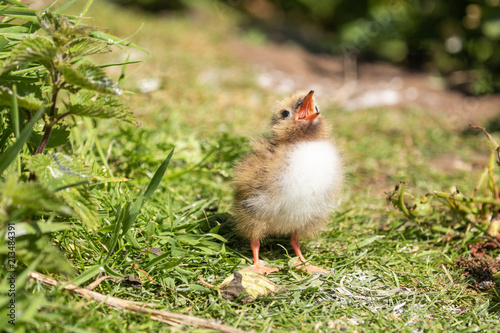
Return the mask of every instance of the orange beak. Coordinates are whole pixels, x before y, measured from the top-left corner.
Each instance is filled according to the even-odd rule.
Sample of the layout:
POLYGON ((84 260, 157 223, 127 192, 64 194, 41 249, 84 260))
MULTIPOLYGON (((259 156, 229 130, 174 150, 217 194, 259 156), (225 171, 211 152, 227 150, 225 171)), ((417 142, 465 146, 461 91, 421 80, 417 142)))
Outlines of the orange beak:
POLYGON ((314 92, 312 89, 304 98, 302 104, 298 110, 295 116, 295 120, 297 121, 304 120, 311 120, 316 119, 319 114, 319 112, 314 111, 313 102, 313 96, 314 92))

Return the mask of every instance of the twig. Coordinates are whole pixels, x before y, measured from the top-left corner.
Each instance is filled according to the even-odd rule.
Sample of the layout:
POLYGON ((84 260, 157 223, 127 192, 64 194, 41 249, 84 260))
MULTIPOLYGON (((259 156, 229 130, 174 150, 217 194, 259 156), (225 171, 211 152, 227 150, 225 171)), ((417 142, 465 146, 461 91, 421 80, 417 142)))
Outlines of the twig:
POLYGON ((211 289, 215 289, 215 286, 207 282, 203 279, 202 275, 199 275, 198 277, 200 282, 205 286, 211 289))
POLYGON ((201 328, 218 330, 219 332, 240 333, 245 331, 222 324, 212 320, 208 320, 192 316, 185 315, 164 311, 146 308, 147 304, 145 303, 129 301, 114 297, 105 295, 70 284, 59 284, 56 280, 37 272, 30 272, 30 278, 40 281, 44 284, 50 286, 58 286, 65 290, 68 290, 84 297, 118 309, 147 315, 152 319, 172 326, 189 325, 201 328))
POLYGON ((496 148, 497 150, 499 146, 495 139, 489 134, 485 128, 480 126, 474 125, 471 122, 469 125, 470 128, 483 131, 487 136, 490 141, 496 146, 496 148))
POLYGON ((109 279, 116 280, 113 277, 109 276, 101 276, 96 280, 88 285, 86 288, 88 290, 93 290, 103 281, 107 279, 109 279))

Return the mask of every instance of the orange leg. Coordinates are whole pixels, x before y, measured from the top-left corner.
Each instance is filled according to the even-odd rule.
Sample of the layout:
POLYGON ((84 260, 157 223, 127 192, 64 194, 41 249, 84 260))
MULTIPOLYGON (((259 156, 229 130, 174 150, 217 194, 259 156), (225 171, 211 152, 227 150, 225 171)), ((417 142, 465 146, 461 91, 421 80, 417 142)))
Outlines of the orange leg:
POLYGON ((296 233, 293 233, 290 241, 293 249, 298 257, 295 268, 298 269, 302 270, 310 274, 315 273, 329 273, 329 271, 319 267, 311 265, 306 262, 306 260, 301 252, 300 248, 300 244, 296 233))
POLYGON ((250 244, 251 246, 252 252, 253 254, 254 264, 246 268, 252 270, 255 272, 265 275, 276 272, 279 270, 276 268, 266 268, 264 264, 259 260, 259 256, 260 242, 258 239, 253 239, 250 244))

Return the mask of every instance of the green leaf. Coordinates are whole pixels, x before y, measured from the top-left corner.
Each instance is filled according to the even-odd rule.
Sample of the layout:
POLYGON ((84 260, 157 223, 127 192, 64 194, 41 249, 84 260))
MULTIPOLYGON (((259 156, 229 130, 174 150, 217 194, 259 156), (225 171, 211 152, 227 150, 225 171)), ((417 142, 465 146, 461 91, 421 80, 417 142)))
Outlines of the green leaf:
MULTIPOLYGON (((23 214, 28 215, 41 210, 52 211, 68 215, 72 215, 73 214, 72 210, 59 199, 56 198, 45 185, 33 182, 25 183, 18 183, 14 176, 10 176, 5 183, 0 183, 0 211, 4 211, 10 214, 14 214, 23 218, 23 214)), ((1 224, 3 223, 0 219, 1 224)))
POLYGON ((83 180, 92 181, 92 171, 81 159, 61 153, 55 153, 50 156, 39 154, 31 157, 28 161, 28 168, 37 175, 37 178, 41 181, 47 184, 50 189, 53 190, 62 186, 79 182, 83 180))
POLYGON ((125 240, 131 245, 132 245, 133 248, 137 249, 141 249, 141 246, 129 230, 129 231, 126 232, 124 236, 125 240))
POLYGON ((7 149, 0 157, 0 175, 10 164, 15 158, 29 138, 32 132, 34 125, 41 117, 45 110, 43 108, 38 111, 23 129, 14 144, 7 149))
POLYGON ((137 218, 139 214, 142 207, 143 202, 144 198, 144 194, 142 193, 141 193, 134 202, 122 224, 122 233, 123 235, 127 233, 130 229, 137 218))
POLYGON ((74 211, 81 219, 84 224, 88 227, 95 231, 98 226, 98 207, 95 196, 89 191, 87 187, 83 187, 71 187, 64 190, 56 193, 56 197, 61 197, 74 211))
POLYGON ((22 3, 22 2, 14 0, 3 0, 3 2, 9 3, 9 4, 22 7, 26 7, 27 5, 22 3))
POLYGON ((117 87, 119 86, 112 81, 100 67, 88 62, 86 62, 79 65, 76 69, 68 65, 64 66, 62 70, 64 77, 66 83, 81 88, 103 93, 120 95, 123 91, 117 87))
POLYGON ((135 44, 109 34, 105 33, 101 31, 95 31, 91 33, 90 32, 90 36, 107 42, 108 43, 115 45, 121 45, 134 48, 142 51, 148 53, 147 49, 142 48, 135 44))
POLYGON ((80 186, 87 184, 93 179, 90 168, 83 163, 79 158, 70 156, 60 153, 56 153, 50 156, 38 154, 30 158, 28 162, 28 168, 36 174, 39 180, 44 182, 52 191, 56 191, 55 196, 63 199, 66 204, 71 207, 76 214, 81 218, 82 222, 92 229, 96 228, 98 224, 97 203, 95 197, 92 195, 87 186, 80 186))
POLYGON ((100 265, 96 265, 87 269, 77 277, 73 279, 73 283, 77 285, 80 285, 85 282, 89 280, 99 274, 105 271, 105 270, 104 266, 100 265))
POLYGON ((7 45, 9 44, 9 40, 2 35, 0 35, 0 51, 3 51, 3 48, 7 45))
POLYGON ((356 243, 354 243, 348 246, 346 250, 348 251, 352 251, 367 246, 376 241, 380 239, 386 237, 382 235, 377 235, 366 239, 365 239, 356 243))
POLYGON ((57 45, 65 45, 69 41, 75 38, 82 36, 88 36, 92 32, 99 30, 99 28, 88 25, 76 25, 69 20, 68 17, 50 12, 51 11, 45 11, 41 13, 37 13, 38 22, 39 22, 41 26, 47 33, 51 35, 57 45))
POLYGON ((109 251, 105 261, 107 261, 114 251, 116 245, 120 234, 121 226, 122 226, 127 214, 128 214, 129 208, 131 203, 128 200, 123 207, 119 205, 116 210, 115 214, 115 218, 114 229, 109 240, 107 244, 109 249, 109 251))
POLYGON ((162 163, 155 173, 148 186, 145 192, 144 197, 144 201, 147 201, 156 189, 160 183, 166 171, 172 156, 174 152, 174 149, 172 149, 167 157, 162 163))
POLYGON ((31 36, 22 40, 12 51, 0 70, 0 74, 4 73, 18 66, 20 66, 35 62, 39 63, 48 69, 52 68, 51 62, 57 53, 57 48, 53 45, 51 41, 41 36, 31 36))
POLYGON ((15 226, 16 237, 27 235, 32 235, 50 233, 68 229, 72 228, 71 224, 57 223, 47 223, 39 221, 34 221, 30 222, 25 222, 17 223, 15 226))
POLYGON ((31 235, 16 238, 16 259, 23 263, 28 264, 40 260, 39 264, 37 265, 37 269, 41 269, 53 272, 64 273, 71 273, 75 271, 72 265, 64 255, 57 247, 53 246, 52 241, 47 236, 31 235))
MULTIPOLYGON (((26 110, 35 111, 44 108, 49 107, 51 104, 37 98, 34 93, 32 93, 25 96, 21 96, 17 95, 17 99, 18 107, 28 109, 26 110)), ((13 91, 6 87, 0 85, 0 105, 5 105, 12 106, 12 101, 13 91)))
MULTIPOLYGON (((0 75, 0 81, 9 82, 17 82, 30 83, 34 83, 39 81, 39 78, 33 77, 22 76, 8 75, 0 75)), ((1 39, 1 35, 0 37, 1 39)))
POLYGON ((0 15, 5 16, 27 16, 36 18, 36 16, 39 11, 40 10, 36 10, 29 8, 23 8, 12 6, 0 6, 0 15))
MULTIPOLYGON (((46 145, 46 149, 51 148, 58 147, 67 144, 70 132, 65 126, 55 125, 52 129, 49 139, 46 145)), ((34 147, 38 147, 43 137, 43 133, 36 132, 32 136, 28 143, 34 147)))
POLYGON ((29 33, 31 29, 28 27, 22 25, 14 24, 10 24, 0 23, 0 33, 29 33))
POLYGON ((68 50, 70 57, 83 57, 91 55, 99 54, 103 54, 111 52, 111 48, 105 42, 95 39, 87 37, 83 37, 72 40, 65 46, 68 50))
POLYGON ((66 106, 69 112, 75 115, 87 117, 100 118, 113 118, 123 120, 131 123, 135 123, 135 119, 126 105, 121 102, 118 96, 112 95, 106 95, 86 90, 82 90, 70 96, 69 102, 66 106))

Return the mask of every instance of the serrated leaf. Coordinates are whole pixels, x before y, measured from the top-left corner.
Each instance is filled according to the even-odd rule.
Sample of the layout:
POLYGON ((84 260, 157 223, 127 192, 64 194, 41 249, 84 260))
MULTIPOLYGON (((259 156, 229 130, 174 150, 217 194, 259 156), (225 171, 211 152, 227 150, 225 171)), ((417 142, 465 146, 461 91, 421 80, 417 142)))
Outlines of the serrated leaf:
POLYGON ((42 184, 33 182, 25 183, 17 183, 16 179, 12 176, 7 179, 6 183, 0 183, 0 209, 8 212, 12 209, 17 210, 19 215, 20 211, 28 214, 40 210, 53 211, 67 215, 71 215, 72 213, 71 209, 60 200, 55 197, 47 187, 42 184))
POLYGON ((52 42, 45 38, 40 36, 31 36, 22 40, 12 51, 0 70, 0 74, 8 71, 18 66, 20 66, 35 62, 39 63, 47 68, 51 68, 51 60, 57 55, 57 49, 52 43, 52 42))
POLYGON ((37 17, 39 22, 41 26, 45 31, 51 35, 58 45, 64 45, 67 41, 79 36, 88 36, 92 32, 99 30, 99 28, 88 25, 81 24, 77 25, 73 24, 68 18, 62 15, 56 14, 49 11, 45 11, 41 13, 37 13, 37 17))
MULTIPOLYGON (((24 108, 31 111, 35 111, 45 107, 45 108, 50 106, 50 104, 36 97, 34 93, 31 93, 25 96, 21 96, 17 95, 17 99, 18 107, 24 108)), ((6 105, 10 106, 12 103, 12 99, 13 91, 5 86, 0 86, 0 105, 6 105)))
POLYGON ((82 160, 75 157, 69 156, 62 153, 55 153, 50 156, 40 154, 32 156, 28 161, 28 167, 30 171, 34 172, 39 180, 47 184, 51 190, 64 186, 72 184, 79 183, 83 180, 91 181, 92 177, 91 168, 85 165, 82 160))
POLYGON ((84 224, 88 227, 94 230, 98 227, 98 206, 95 198, 89 190, 85 187, 81 187, 76 187, 66 188, 65 190, 57 192, 56 196, 63 198, 64 200, 74 211, 81 219, 84 224))
POLYGON ((91 169, 84 164, 80 159, 60 153, 56 153, 51 156, 43 155, 39 154, 31 157, 28 163, 28 168, 37 175, 38 179, 46 183, 50 190, 56 191, 55 196, 64 200, 82 220, 82 222, 92 229, 96 228, 98 223, 98 206, 95 198, 90 192, 87 186, 80 186, 88 183, 92 178, 91 173, 91 169))
POLYGON ((9 40, 2 35, 0 35, 0 51, 3 51, 3 48, 7 45, 9 44, 9 40))
POLYGON ((91 55, 99 54, 103 54, 111 52, 111 48, 105 42, 95 39, 86 37, 83 37, 72 40, 68 44, 64 46, 67 48, 70 57, 83 57, 91 55))
POLYGON ((98 93, 86 90, 82 90, 75 94, 71 95, 69 102, 66 106, 68 110, 74 115, 97 118, 107 118, 105 119, 113 118, 123 120, 131 123, 135 123, 135 119, 126 105, 121 102, 118 96, 98 93))
MULTIPOLYGON (((66 273, 73 273, 74 269, 71 264, 58 248, 52 245, 52 241, 45 236, 33 235, 26 235, 28 236, 16 237, 16 252, 15 250, 16 259, 21 262, 27 264, 33 263, 36 265, 36 269, 43 269, 51 272, 66 273)), ((0 247, 0 252, 5 250, 7 243, 4 243, 4 245, 0 247)))
POLYGON ((68 65, 63 67, 62 70, 66 83, 78 87, 94 91, 118 95, 122 93, 122 90, 118 88, 118 85, 111 80, 101 68, 88 62, 86 62, 79 65, 76 69, 68 65))
MULTIPOLYGON (((67 128, 63 127, 57 125, 53 127, 48 141, 46 145, 46 149, 52 148, 60 146, 67 144, 70 132, 67 128)), ((38 147, 43 137, 43 133, 34 133, 28 143, 34 147, 38 147)))

